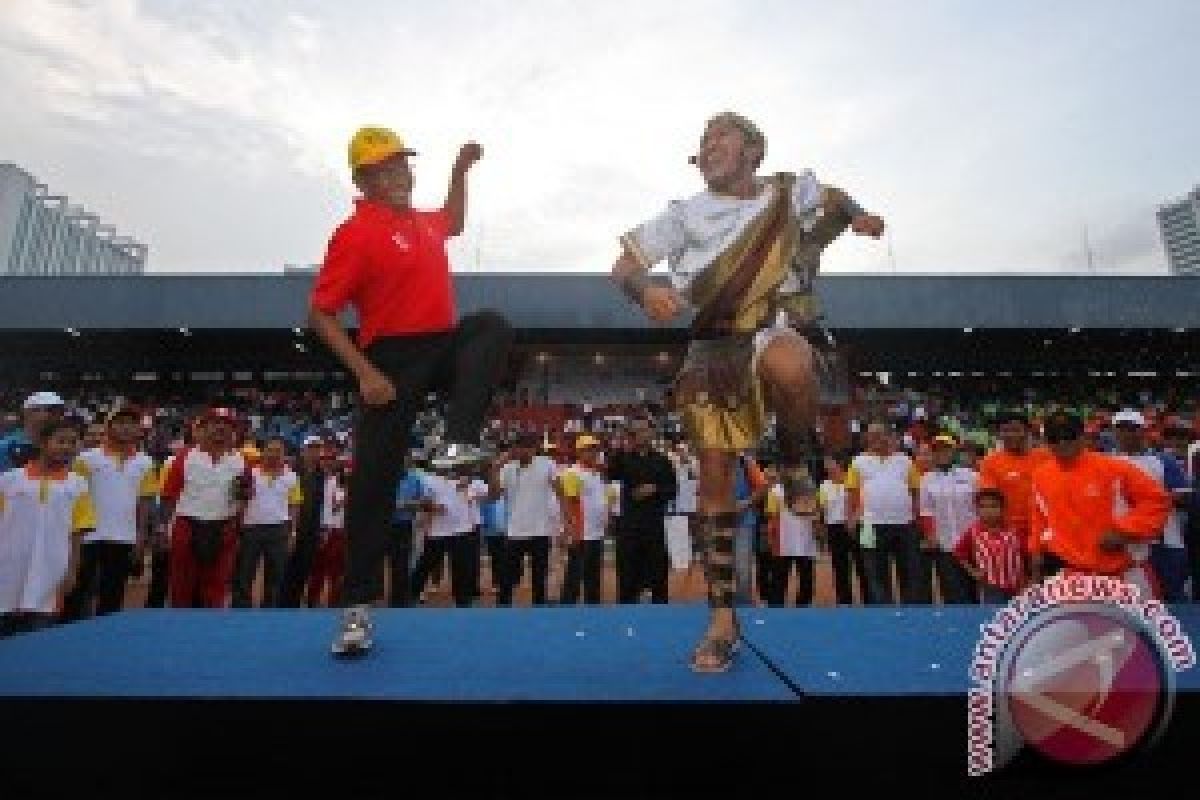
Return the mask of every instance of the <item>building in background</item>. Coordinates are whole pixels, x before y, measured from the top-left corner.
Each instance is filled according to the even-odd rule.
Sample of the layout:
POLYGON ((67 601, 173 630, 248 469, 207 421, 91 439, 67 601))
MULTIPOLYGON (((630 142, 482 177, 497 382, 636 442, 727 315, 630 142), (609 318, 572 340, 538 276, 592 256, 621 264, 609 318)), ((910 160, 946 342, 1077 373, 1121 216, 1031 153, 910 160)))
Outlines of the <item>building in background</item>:
POLYGON ((117 233, 115 229, 81 207, 72 204, 67 196, 50 194, 46 186, 13 163, 0 162, 0 275, 75 275, 92 274, 115 275, 142 274, 145 270, 147 246, 117 233))
POLYGON ((1186 196, 1176 201, 1163 205, 1157 212, 1158 223, 1171 272, 1177 274, 1187 274, 1200 275, 1200 185, 1186 196))

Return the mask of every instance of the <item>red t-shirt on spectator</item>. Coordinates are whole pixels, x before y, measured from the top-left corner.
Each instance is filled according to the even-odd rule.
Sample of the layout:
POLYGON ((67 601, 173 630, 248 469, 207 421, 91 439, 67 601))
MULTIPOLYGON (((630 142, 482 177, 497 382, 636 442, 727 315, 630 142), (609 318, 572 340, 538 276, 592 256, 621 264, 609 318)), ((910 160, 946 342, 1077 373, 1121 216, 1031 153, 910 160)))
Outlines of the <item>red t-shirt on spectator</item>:
POLYGON ((450 220, 443 211, 400 211, 359 198, 353 215, 338 227, 331 239, 311 295, 311 307, 335 316, 348 305, 354 308, 359 322, 358 343, 363 349, 380 337, 444 332, 453 328, 455 313, 449 264, 445 248, 450 220))

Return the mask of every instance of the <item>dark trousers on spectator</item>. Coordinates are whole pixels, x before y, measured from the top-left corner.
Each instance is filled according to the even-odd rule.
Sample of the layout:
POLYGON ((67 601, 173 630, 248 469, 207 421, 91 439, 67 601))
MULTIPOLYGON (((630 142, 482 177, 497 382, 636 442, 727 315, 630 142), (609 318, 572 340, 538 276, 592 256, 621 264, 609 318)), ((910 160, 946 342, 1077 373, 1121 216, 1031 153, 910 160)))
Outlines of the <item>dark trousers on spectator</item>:
POLYGON ((859 588, 861 602, 867 603, 869 595, 869 579, 863 551, 856 538, 845 524, 829 524, 827 528, 827 533, 834 584, 836 602, 840 605, 852 605, 854 601, 852 585, 852 574, 856 576, 859 588))
POLYGON ((167 599, 169 583, 169 550, 165 547, 155 547, 151 552, 150 581, 145 604, 145 608, 165 608, 167 599))
POLYGON ((775 558, 769 550, 756 550, 755 559, 755 568, 756 572, 755 581, 758 598, 762 604, 770 604, 771 600, 776 567, 775 558))
POLYGON ((1158 579, 1162 593, 1162 600, 1167 603, 1179 603, 1187 601, 1186 586, 1189 570, 1187 549, 1171 547, 1161 544, 1152 544, 1150 561, 1158 579))
POLYGON ((331 529, 324 533, 317 549, 308 582, 307 600, 309 607, 318 607, 322 594, 328 587, 327 605, 332 608, 340 605, 342 600, 346 558, 346 538, 345 531, 341 529, 331 529))
POLYGON ((987 605, 1004 605, 1011 601, 1014 596, 1014 592, 985 584, 979 585, 979 603, 987 605))
POLYGON ((134 545, 120 542, 96 541, 81 544, 79 569, 75 589, 65 597, 63 618, 68 621, 83 619, 92 615, 94 602, 94 614, 101 615, 112 613, 122 608, 126 586, 134 566, 133 561, 134 545))
POLYGON ((410 607, 413 603, 410 569, 413 541, 413 523, 409 521, 394 521, 388 542, 387 557, 389 576, 389 607, 410 607))
POLYGON ((504 606, 511 605, 514 592, 521 581, 524 570, 524 561, 527 554, 530 561, 532 600, 534 606, 546 605, 550 547, 551 541, 549 537, 533 537, 531 538, 509 538, 506 543, 507 557, 505 580, 501 586, 498 604, 504 606))
POLYGON ((471 582, 471 545, 465 532, 451 536, 435 537, 426 537, 423 551, 413 572, 411 587, 412 594, 416 596, 425 584, 434 565, 440 563, 448 556, 450 561, 450 577, 455 605, 459 607, 468 607, 473 604, 474 598, 471 582))
POLYGON ((581 588, 585 604, 593 605, 601 603, 601 581, 604 552, 604 539, 582 541, 572 544, 568 549, 568 558, 561 593, 560 602, 564 605, 572 605, 578 602, 581 588))
POLYGON ((912 525, 900 525, 874 524, 873 528, 875 537, 875 547, 866 552, 870 578, 870 603, 875 604, 892 604, 896 602, 891 575, 894 562, 902 602, 910 604, 928 603, 929 599, 920 591, 918 578, 920 570, 920 537, 912 525))
POLYGON ((770 594, 767 601, 773 607, 783 607, 786 603, 786 596, 789 580, 794 566, 797 576, 796 607, 802 607, 812 605, 814 590, 814 558, 805 556, 770 556, 770 576, 769 584, 770 594))
POLYGON ((615 538, 615 550, 618 591, 618 602, 624 604, 639 603, 643 590, 650 589, 653 603, 662 604, 668 603, 668 578, 669 562, 663 527, 659 526, 640 531, 621 531, 615 538))
POLYGON ((196 556, 192 545, 193 528, 198 524, 194 520, 177 516, 173 521, 170 542, 169 592, 171 606, 175 608, 225 608, 233 571, 237 542, 237 523, 235 518, 220 523, 222 531, 215 557, 206 563, 196 556))
POLYGON ((270 608, 280 607, 281 587, 288 560, 289 522, 271 525, 244 526, 239 540, 234 572, 232 604, 234 608, 251 608, 253 584, 261 561, 263 566, 261 607, 270 608))
POLYGON ((354 439, 354 468, 350 480, 346 518, 348 557, 344 597, 347 605, 371 604, 382 593, 384 560, 390 531, 395 489, 403 468, 404 448, 397 445, 408 440, 417 413, 430 391, 448 391, 446 440, 468 443, 477 442, 494 386, 507 366, 513 335, 510 325, 495 312, 481 312, 464 317, 455 329, 446 333, 385 337, 367 346, 367 358, 392 380, 398 395, 393 402, 383 407, 359 406, 354 439))
POLYGON ((507 561, 506 538, 502 535, 490 535, 484 537, 489 560, 491 588, 499 593, 506 580, 507 570, 507 561))
POLYGON ((469 587, 473 597, 478 598, 481 594, 481 574, 482 538, 480 530, 476 528, 466 534, 466 546, 469 552, 470 573, 468 579, 469 587))
POLYGON ((925 599, 920 602, 931 602, 933 595, 932 587, 935 575, 943 603, 948 604, 967 604, 976 602, 976 591, 974 582, 952 553, 941 550, 928 550, 922 549, 920 553, 919 594, 925 599))
POLYGON ((288 608, 297 608, 301 606, 319 545, 319 539, 316 533, 311 531, 299 533, 288 559, 281 588, 280 606, 288 608))

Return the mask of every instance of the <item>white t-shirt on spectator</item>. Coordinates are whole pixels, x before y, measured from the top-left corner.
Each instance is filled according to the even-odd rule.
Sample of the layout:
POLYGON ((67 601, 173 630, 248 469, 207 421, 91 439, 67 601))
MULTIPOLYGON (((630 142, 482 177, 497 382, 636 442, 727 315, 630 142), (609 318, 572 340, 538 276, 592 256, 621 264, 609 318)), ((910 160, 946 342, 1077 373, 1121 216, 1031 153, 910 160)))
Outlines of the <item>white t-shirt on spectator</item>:
POLYGON ((552 483, 558 473, 558 465, 552 460, 543 456, 535 456, 526 467, 515 461, 511 461, 502 468, 499 480, 505 494, 509 515, 508 538, 521 539, 553 536, 555 532, 554 524, 549 515, 550 504, 558 501, 552 483))
POLYGON ((470 532, 474 527, 473 504, 471 490, 472 484, 464 486, 457 480, 444 477, 440 475, 429 475, 426 479, 431 503, 444 508, 432 514, 429 538, 441 538, 470 532))
POLYGON ((953 467, 945 472, 935 469, 928 472, 921 479, 919 499, 920 515, 933 518, 935 535, 940 549, 952 552, 963 532, 976 520, 975 495, 979 476, 973 471, 964 467, 953 467))
POLYGON ((698 464, 694 458, 689 458, 686 463, 673 458, 672 461, 675 467, 677 484, 677 492, 673 507, 673 513, 680 514, 693 514, 697 512, 698 502, 698 464))
POLYGON ((846 490, 844 484, 825 479, 820 486, 818 492, 818 497, 824 521, 828 525, 842 525, 846 524, 848 517, 846 490))
POLYGON ((784 491, 782 485, 776 485, 771 488, 771 497, 768 502, 768 511, 779 514, 779 557, 799 557, 816 558, 817 550, 814 534, 814 518, 793 513, 784 500, 784 491))
POLYGON ((895 452, 884 458, 869 452, 856 456, 846 476, 846 488, 860 490, 863 519, 875 525, 905 525, 913 523, 914 512, 911 491, 919 486, 919 479, 912 461, 905 453, 895 452))

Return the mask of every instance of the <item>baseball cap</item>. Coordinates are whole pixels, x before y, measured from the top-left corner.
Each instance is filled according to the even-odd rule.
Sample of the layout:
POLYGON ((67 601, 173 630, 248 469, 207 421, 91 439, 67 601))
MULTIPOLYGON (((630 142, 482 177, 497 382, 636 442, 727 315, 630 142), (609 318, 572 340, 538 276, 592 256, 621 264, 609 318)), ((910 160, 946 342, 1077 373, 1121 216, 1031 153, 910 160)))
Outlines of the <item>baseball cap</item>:
POLYGON ((30 395, 25 401, 23 405, 23 410, 28 410, 59 407, 65 407, 66 403, 57 393, 46 391, 41 391, 30 395))
POLYGON ((593 436, 585 434, 576 439, 575 444, 576 449, 581 449, 589 447, 597 447, 600 443, 598 439, 593 436))
POLYGON ((319 446, 324 444, 324 440, 320 437, 315 435, 309 435, 304 438, 302 443, 304 447, 319 446))
POLYGON ((1111 420, 1113 426, 1131 426, 1141 428, 1146 427, 1146 419, 1142 413, 1132 409, 1124 409, 1114 414, 1111 420))
POLYGON ((947 434, 941 434, 933 438, 932 443, 934 447, 939 446, 956 447, 958 443, 954 437, 947 434))
POLYGON ((407 148, 402 138, 390 129, 374 126, 365 126, 356 131, 348 145, 348 158, 350 169, 353 171, 365 166, 377 163, 397 154, 416 155, 416 151, 407 148))

